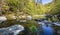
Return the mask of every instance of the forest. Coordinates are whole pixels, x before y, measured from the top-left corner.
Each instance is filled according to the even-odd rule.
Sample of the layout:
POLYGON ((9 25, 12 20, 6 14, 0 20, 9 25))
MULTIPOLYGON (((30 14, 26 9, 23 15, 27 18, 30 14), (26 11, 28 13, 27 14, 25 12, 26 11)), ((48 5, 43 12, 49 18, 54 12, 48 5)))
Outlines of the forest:
MULTIPOLYGON (((59 11, 60 7, 60 3, 59 2, 60 0, 54 0, 50 3, 43 5, 42 2, 38 3, 34 1, 36 0, 0 0, 0 15, 2 16, 6 16, 6 17, 10 18, 12 16, 17 16, 18 19, 19 17, 19 16, 23 15, 27 16, 25 15, 30 15, 35 18, 36 16, 33 15, 59 15, 60 13, 60 9, 59 11), (8 16, 9 16, 10 17, 8 17, 8 16)), ((43 18, 43 17, 42 16, 42 18, 43 18)))
MULTIPOLYGON (((60 27, 60 25, 59 24, 60 24, 60 0, 52 0, 52 2, 45 4, 42 3, 42 0, 39 1, 39 0, 0 0, 0 28, 4 27, 5 28, 6 27, 12 26, 13 27, 12 25, 15 25, 18 24, 18 25, 22 25, 25 28, 26 27, 29 28, 34 33, 30 35, 36 35, 35 33, 36 33, 36 26, 38 28, 38 27, 41 27, 41 26, 39 22, 41 22, 43 27, 43 23, 45 23, 46 22, 46 24, 48 23, 48 24, 50 23, 53 24, 51 25, 54 28, 54 30, 57 30, 58 29, 59 32, 60 32, 59 27, 60 27), (54 23, 59 23, 59 24, 54 25, 54 23), (58 27, 57 25, 59 25, 58 27)), ((25 35, 24 33, 21 33, 25 35)), ((48 26, 49 26, 49 25, 48 26)), ((25 30, 26 31, 26 30, 25 30)), ((60 33, 59 33, 60 34, 60 33)), ((16 35, 16 34, 15 35, 16 35)), ((29 34, 28 35, 29 35, 29 34)))

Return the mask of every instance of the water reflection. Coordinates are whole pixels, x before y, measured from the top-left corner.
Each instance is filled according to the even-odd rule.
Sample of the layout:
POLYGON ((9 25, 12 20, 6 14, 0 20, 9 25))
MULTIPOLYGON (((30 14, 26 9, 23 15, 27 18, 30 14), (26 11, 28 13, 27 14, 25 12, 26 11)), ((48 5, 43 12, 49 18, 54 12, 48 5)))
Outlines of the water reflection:
POLYGON ((54 31, 53 28, 48 25, 46 25, 42 26, 42 28, 44 33, 42 34, 47 35, 53 35, 54 31))
POLYGON ((43 29, 42 35, 53 35, 54 33, 54 29, 52 27, 52 23, 45 20, 46 21, 38 22, 38 24, 42 24, 42 31, 43 29))

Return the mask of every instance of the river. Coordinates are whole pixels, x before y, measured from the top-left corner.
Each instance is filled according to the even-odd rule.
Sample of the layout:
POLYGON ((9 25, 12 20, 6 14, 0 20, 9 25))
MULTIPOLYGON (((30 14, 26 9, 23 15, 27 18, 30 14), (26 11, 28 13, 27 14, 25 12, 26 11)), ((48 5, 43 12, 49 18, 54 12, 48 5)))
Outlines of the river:
POLYGON ((38 22, 38 24, 42 24, 42 28, 43 32, 41 33, 44 35, 53 35, 54 33, 54 28, 52 28, 52 23, 45 21, 47 22, 42 21, 44 22, 38 22))

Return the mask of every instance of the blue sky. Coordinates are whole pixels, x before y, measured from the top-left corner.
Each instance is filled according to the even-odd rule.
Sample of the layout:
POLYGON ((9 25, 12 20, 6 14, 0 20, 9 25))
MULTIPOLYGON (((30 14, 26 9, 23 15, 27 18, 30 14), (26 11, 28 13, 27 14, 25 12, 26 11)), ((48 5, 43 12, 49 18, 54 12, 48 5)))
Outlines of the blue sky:
MULTIPOLYGON (((42 3, 45 4, 52 2, 52 0, 42 0, 42 3)), ((36 0, 35 0, 36 2, 38 1, 36 0)))
POLYGON ((45 4, 52 2, 52 0, 42 0, 42 3, 45 4))

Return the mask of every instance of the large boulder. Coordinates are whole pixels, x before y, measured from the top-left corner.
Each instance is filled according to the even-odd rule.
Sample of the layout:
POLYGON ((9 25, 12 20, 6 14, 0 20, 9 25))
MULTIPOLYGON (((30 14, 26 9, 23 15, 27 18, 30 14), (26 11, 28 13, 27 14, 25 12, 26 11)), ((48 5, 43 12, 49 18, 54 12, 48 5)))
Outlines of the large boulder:
POLYGON ((24 30, 24 27, 21 25, 14 25, 9 27, 9 31, 13 32, 14 34, 15 35, 16 35, 20 32, 24 30))
POLYGON ((8 19, 4 16, 0 16, 0 23, 7 20, 8 19))
POLYGON ((0 28, 0 35, 15 35, 20 34, 18 33, 24 30, 24 27, 21 25, 15 25, 5 28, 0 28))
POLYGON ((27 16, 28 21, 29 20, 32 20, 32 16, 27 16))

